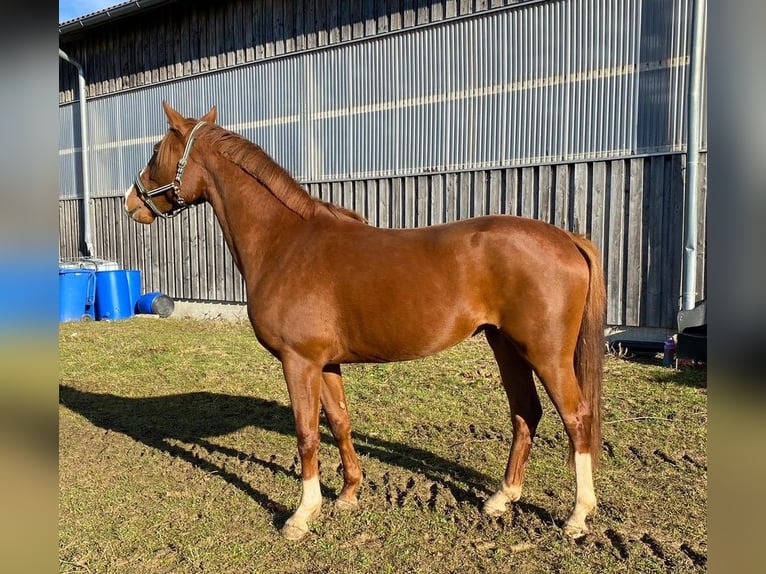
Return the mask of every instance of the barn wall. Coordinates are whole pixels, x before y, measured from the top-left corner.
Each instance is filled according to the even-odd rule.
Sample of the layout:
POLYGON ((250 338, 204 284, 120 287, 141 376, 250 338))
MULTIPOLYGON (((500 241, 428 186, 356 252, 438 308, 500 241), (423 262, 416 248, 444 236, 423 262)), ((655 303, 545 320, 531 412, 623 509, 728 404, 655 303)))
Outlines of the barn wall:
MULTIPOLYGON (((630 159, 554 165, 311 184, 306 186, 312 195, 361 212, 373 226, 407 228, 443 223, 485 214, 512 214, 537 218, 591 237, 602 250, 605 274, 608 282, 608 325, 672 329, 679 303, 683 215, 684 155, 676 154, 630 159)), ((220 302, 245 302, 244 285, 224 242, 211 208, 207 204, 186 211, 174 219, 144 226, 131 221, 125 215, 121 197, 106 197, 93 200, 94 238, 98 257, 120 262, 125 268, 141 269, 144 291, 160 290, 176 298, 220 302)), ((60 201, 62 230, 61 257, 78 257, 78 214, 82 200, 60 201)), ((705 255, 704 247, 698 255, 698 284, 704 293, 705 255)), ((698 226, 701 246, 705 246, 705 226, 702 218, 698 226)), ((703 215, 705 191, 703 182, 703 215)))
MULTIPOLYGON (((356 210, 380 227, 416 227, 490 213, 512 213, 541 219, 591 236, 602 249, 608 284, 608 324, 618 326, 673 329, 679 297, 683 224, 689 0, 406 1, 204 1, 171 3, 105 26, 62 37, 61 48, 86 67, 95 255, 143 271, 144 290, 161 290, 178 299, 243 303, 244 289, 209 206, 195 208, 173 220, 146 227, 129 222, 122 210, 122 193, 148 159, 166 124, 159 102, 166 98, 188 115, 200 115, 216 103, 222 124, 263 146, 314 195, 356 210)), ((64 259, 78 257, 82 203, 78 113, 73 68, 62 63, 60 78, 60 255, 64 259)), ((698 260, 698 298, 705 297, 705 178, 701 176, 698 260)))

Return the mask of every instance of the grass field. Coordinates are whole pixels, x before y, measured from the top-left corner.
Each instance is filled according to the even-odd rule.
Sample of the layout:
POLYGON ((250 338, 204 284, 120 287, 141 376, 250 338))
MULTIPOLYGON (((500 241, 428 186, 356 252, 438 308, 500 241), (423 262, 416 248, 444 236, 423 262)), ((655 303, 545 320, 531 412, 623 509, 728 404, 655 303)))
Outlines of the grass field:
POLYGON ((532 452, 522 500, 499 519, 481 514, 481 503, 499 486, 512 438, 508 408, 489 349, 481 335, 427 360, 379 365, 347 365, 344 371, 355 444, 364 470, 358 512, 334 514, 331 506, 342 484, 337 451, 323 420, 320 457, 324 510, 307 538, 296 544, 283 540, 278 532, 300 497, 300 475, 292 416, 279 363, 258 346, 247 323, 139 317, 121 322, 62 323, 60 330, 59 489, 59 555, 61 572, 135 573, 194 572, 220 573, 513 572, 529 573, 658 572, 703 572, 707 563, 707 382, 704 368, 664 369, 658 357, 607 358, 604 388, 604 457, 595 478, 599 507, 590 520, 591 534, 578 541, 569 540, 560 529, 573 504, 574 474, 566 464, 567 443, 559 417, 541 390, 544 415, 532 452))

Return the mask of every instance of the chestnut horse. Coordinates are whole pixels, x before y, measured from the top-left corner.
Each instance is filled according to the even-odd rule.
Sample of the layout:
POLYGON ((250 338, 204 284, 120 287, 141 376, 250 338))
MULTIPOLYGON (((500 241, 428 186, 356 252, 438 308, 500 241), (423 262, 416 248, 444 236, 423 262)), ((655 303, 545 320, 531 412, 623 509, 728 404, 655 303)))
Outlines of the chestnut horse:
POLYGON ((249 319, 258 341, 281 362, 294 415, 302 481, 300 504, 281 530, 286 539, 301 539, 309 530, 309 522, 319 514, 322 500, 318 471, 320 404, 338 446, 343 470, 343 486, 335 505, 341 509, 356 509, 361 472, 350 434, 350 422, 340 365, 344 363, 401 361, 425 357, 448 348, 479 332, 484 332, 498 364, 511 412, 513 438, 505 474, 499 489, 483 505, 489 515, 503 514, 508 502, 520 499, 525 468, 542 410, 533 378, 535 372, 561 417, 568 437, 576 478, 575 506, 563 529, 573 538, 587 533, 586 516, 597 506, 591 473, 601 449, 600 395, 603 355, 605 287, 597 249, 589 240, 540 221, 508 215, 482 217, 416 229, 383 229, 368 225, 358 214, 312 197, 260 147, 217 125, 215 106, 201 120, 185 118, 163 101, 170 128, 126 194, 125 210, 134 221, 148 224, 205 201, 211 204, 234 260, 245 281, 249 319))

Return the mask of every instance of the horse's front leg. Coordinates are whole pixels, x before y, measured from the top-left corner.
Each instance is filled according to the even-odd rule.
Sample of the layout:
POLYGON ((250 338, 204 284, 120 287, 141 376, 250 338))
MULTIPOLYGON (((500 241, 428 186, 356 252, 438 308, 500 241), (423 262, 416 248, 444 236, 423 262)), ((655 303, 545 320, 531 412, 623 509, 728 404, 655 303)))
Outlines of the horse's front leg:
POLYGON ((320 396, 322 381, 322 367, 301 357, 290 355, 281 360, 295 419, 298 449, 301 462, 302 494, 299 506, 292 516, 287 520, 282 530, 282 535, 289 540, 299 540, 308 533, 310 521, 319 515, 322 501, 318 471, 319 419, 320 396))
POLYGON ((329 365, 324 369, 323 376, 324 382, 321 393, 321 402, 329 425, 338 447, 343 468, 344 485, 335 505, 337 510, 355 510, 358 506, 358 501, 356 493, 361 479, 361 471, 351 438, 351 427, 347 401, 339 365, 329 365))

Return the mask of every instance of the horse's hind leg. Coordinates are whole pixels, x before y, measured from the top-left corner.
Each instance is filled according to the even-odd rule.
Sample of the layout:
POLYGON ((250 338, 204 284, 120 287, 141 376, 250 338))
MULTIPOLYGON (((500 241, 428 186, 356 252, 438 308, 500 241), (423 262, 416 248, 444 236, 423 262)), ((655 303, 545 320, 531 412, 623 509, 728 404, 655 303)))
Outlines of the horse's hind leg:
POLYGON ((508 502, 518 501, 521 495, 524 473, 536 429, 542 414, 542 410, 535 386, 531 367, 518 352, 504 334, 496 329, 487 329, 486 335, 499 367, 502 381, 509 403, 513 428, 513 439, 505 474, 500 489, 487 500, 484 506, 485 513, 496 517, 505 512, 508 502))
POLYGON ((591 451, 591 413, 584 399, 576 378, 571 353, 558 353, 549 340, 549 347, 531 350, 530 359, 548 394, 562 419, 566 431, 569 437, 574 460, 576 479, 576 493, 574 510, 565 523, 564 530, 570 537, 575 538, 585 535, 588 530, 586 523, 586 516, 595 509, 597 503, 593 483, 591 451))
POLYGON ((356 509, 358 505, 356 493, 361 477, 361 472, 351 438, 350 432, 351 428, 346 398, 339 365, 328 365, 323 372, 323 382, 321 394, 321 402, 329 425, 338 447, 343 468, 344 484, 335 506, 340 510, 356 509))

